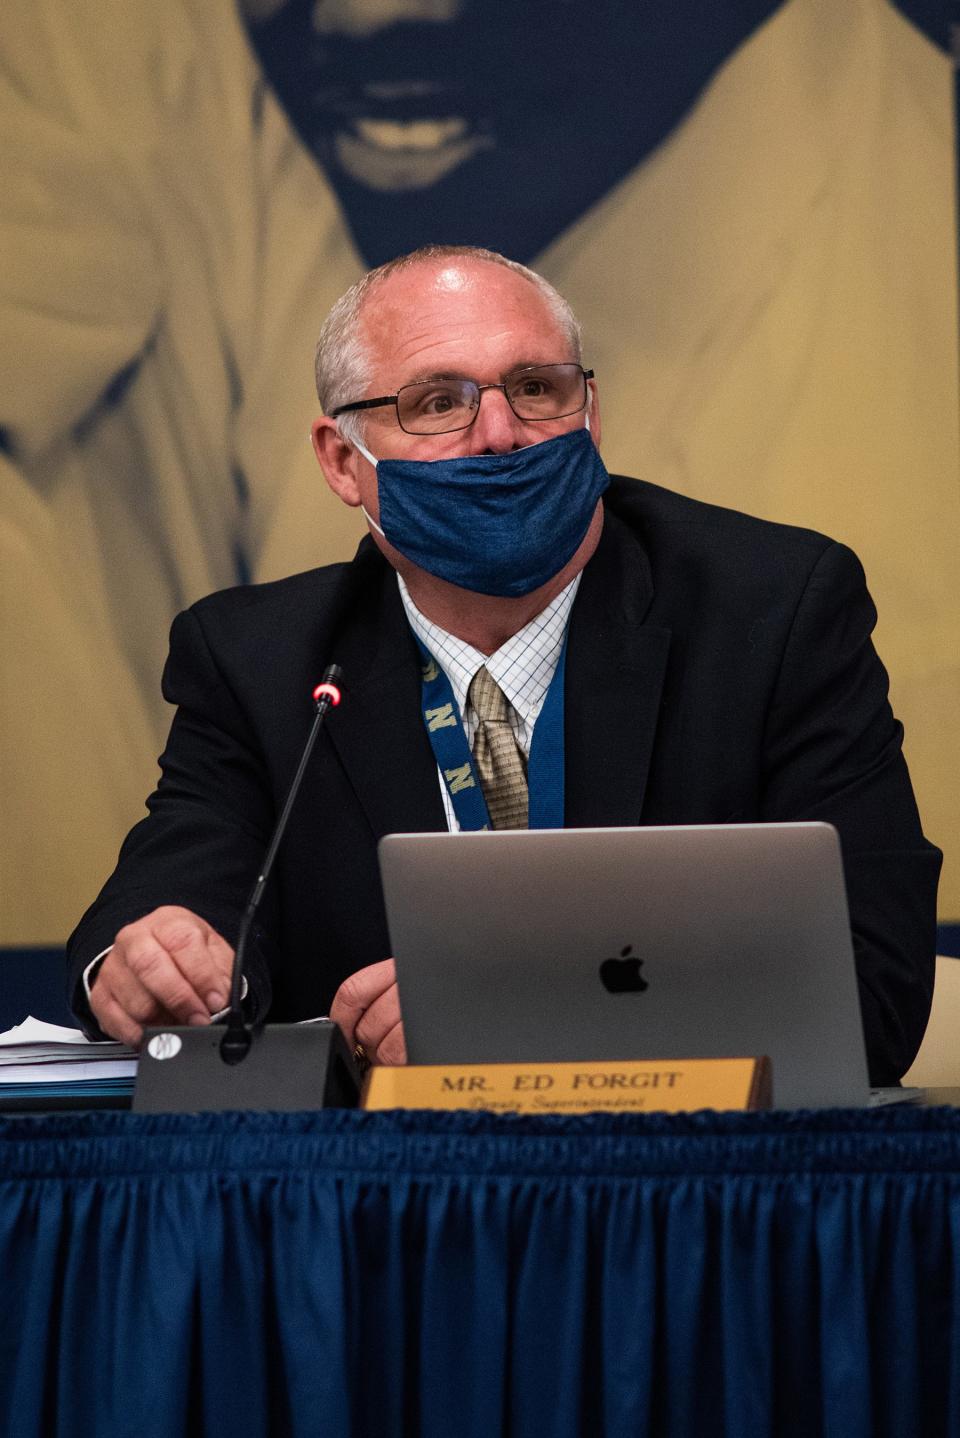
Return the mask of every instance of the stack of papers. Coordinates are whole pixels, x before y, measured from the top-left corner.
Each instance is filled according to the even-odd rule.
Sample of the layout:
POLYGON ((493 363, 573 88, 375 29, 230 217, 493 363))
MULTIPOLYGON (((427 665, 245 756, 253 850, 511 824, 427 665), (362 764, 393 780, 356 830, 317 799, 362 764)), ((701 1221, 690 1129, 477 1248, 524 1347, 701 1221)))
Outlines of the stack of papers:
POLYGON ((90 1042, 81 1031, 29 1018, 0 1035, 0 1107, 21 1099, 47 1100, 53 1108, 57 1099, 68 1097, 72 1100, 122 1098, 131 1095, 137 1067, 137 1051, 117 1042, 90 1042))

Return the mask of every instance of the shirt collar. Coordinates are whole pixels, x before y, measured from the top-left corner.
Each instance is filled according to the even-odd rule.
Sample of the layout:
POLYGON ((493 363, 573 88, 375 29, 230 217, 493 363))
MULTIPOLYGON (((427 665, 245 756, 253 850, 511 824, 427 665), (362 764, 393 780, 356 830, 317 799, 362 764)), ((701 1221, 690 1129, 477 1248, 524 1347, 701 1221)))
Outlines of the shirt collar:
POLYGON ((483 664, 499 685, 525 725, 533 727, 557 667, 572 606, 582 576, 578 573, 544 609, 492 654, 488 656, 426 618, 414 603, 400 574, 397 578, 401 597, 411 628, 441 666, 449 680, 461 714, 465 714, 469 684, 483 664))

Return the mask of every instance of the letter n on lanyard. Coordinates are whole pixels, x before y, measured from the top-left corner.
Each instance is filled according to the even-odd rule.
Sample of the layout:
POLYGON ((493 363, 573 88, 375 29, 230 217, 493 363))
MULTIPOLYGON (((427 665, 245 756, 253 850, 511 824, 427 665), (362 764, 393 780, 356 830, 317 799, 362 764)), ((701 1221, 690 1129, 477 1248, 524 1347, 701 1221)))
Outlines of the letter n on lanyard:
MULTIPOLYGON (((414 635, 422 660, 422 710, 425 727, 461 831, 490 829, 490 821, 459 710, 446 674, 420 640, 414 635)), ((528 765, 529 828, 562 828, 564 815, 564 722, 563 703, 566 639, 534 729, 528 765)))

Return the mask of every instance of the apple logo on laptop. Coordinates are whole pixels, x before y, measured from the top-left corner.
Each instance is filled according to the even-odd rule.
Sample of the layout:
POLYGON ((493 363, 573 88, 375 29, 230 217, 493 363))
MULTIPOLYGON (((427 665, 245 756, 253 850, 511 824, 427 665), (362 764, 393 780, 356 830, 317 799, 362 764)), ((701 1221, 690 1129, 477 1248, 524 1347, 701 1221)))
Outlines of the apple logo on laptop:
POLYGON ((644 960, 633 954, 633 945, 628 945, 621 950, 619 958, 608 958, 601 963, 599 970, 600 979, 607 991, 611 993, 637 993, 645 991, 649 986, 647 980, 639 973, 644 960))

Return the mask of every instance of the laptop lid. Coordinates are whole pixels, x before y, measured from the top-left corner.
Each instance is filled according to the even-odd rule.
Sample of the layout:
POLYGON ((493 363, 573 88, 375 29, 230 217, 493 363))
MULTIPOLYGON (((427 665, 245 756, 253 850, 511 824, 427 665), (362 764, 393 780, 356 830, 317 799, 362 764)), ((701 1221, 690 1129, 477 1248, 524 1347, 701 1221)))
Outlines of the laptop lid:
POLYGON ((777 1107, 858 1106, 869 1100, 866 1061, 838 835, 830 824, 793 824, 395 834, 380 841, 379 856, 410 1063, 658 1059, 770 1055, 777 1107))

